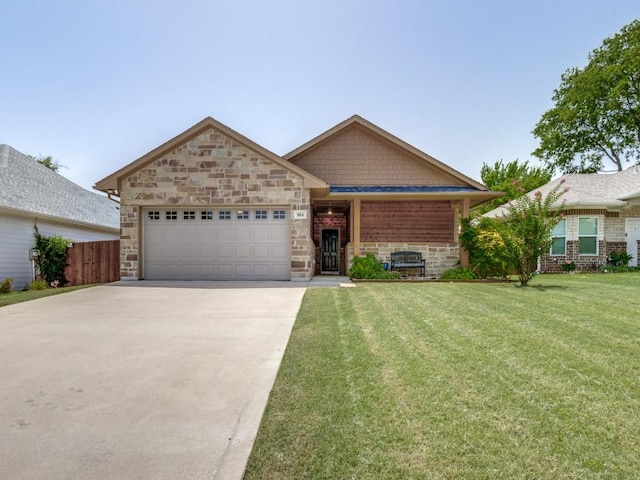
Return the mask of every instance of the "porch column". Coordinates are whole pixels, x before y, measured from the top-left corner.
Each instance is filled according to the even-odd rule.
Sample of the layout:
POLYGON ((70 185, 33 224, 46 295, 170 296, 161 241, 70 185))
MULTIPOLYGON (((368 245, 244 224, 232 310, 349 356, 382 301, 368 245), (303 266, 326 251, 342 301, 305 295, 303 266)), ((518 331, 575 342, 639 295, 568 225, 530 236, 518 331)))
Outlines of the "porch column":
POLYGON ((352 200, 351 213, 351 240, 353 244, 353 252, 354 256, 360 256, 360 218, 361 200, 359 199, 352 200))
MULTIPOLYGON (((462 268, 469 268, 469 251, 461 246, 460 249, 460 264, 462 268)), ((461 203, 460 214, 460 218, 465 218, 469 216, 470 204, 469 199, 462 199, 461 203)), ((458 219, 458 226, 460 223, 458 219)))

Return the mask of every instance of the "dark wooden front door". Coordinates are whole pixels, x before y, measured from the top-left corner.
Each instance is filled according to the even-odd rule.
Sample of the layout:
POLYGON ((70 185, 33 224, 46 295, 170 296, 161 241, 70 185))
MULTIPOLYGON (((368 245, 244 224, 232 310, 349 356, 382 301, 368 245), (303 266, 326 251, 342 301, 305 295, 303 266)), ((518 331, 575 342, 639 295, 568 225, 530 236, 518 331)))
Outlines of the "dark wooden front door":
POLYGON ((336 229, 322 229, 321 272, 324 273, 338 273, 340 261, 339 256, 339 231, 336 229))

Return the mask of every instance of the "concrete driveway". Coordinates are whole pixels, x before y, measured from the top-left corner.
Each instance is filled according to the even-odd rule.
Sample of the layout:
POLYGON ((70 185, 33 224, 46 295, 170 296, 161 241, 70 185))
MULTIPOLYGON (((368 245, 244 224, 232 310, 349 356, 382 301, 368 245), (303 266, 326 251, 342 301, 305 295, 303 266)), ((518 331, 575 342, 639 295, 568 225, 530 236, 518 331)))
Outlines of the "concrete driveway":
POLYGON ((293 282, 256 283, 154 282, 127 282, 101 286, 0 308, 0 479, 237 479, 241 478, 306 285, 293 282))

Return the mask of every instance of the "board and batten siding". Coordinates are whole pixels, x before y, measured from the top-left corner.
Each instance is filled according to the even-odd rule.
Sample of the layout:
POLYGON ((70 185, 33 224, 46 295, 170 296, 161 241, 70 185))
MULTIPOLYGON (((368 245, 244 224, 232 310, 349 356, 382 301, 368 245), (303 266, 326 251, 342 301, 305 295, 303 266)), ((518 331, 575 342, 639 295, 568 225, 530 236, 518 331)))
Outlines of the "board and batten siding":
MULTIPOLYGON (((32 263, 29 257, 29 250, 35 246, 34 233, 34 217, 10 215, 3 212, 0 216, 0 281, 12 276, 14 290, 20 290, 33 280, 32 263)), ((103 240, 117 240, 120 236, 116 233, 110 233, 100 230, 59 223, 49 220, 38 219, 37 223, 40 234, 48 236, 58 235, 76 242, 103 240)))
POLYGON ((457 240, 454 237, 455 221, 454 212, 449 201, 416 201, 412 202, 390 201, 363 201, 361 205, 361 242, 410 242, 433 243, 453 243, 457 240))

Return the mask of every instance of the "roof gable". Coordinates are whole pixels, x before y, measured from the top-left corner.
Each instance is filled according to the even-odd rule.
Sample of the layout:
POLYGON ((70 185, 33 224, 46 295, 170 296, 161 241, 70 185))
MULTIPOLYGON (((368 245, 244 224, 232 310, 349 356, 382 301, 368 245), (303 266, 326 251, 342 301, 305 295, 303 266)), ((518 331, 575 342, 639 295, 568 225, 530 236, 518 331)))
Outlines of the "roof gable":
POLYGON ((209 129, 213 129, 219 132, 249 149, 261 155, 286 169, 302 177, 306 188, 327 188, 326 183, 277 155, 223 124, 210 117, 207 117, 200 122, 153 150, 96 183, 94 188, 103 191, 118 190, 118 180, 131 175, 145 167, 154 161, 182 146, 209 129))
POLYGON ((119 203, 83 188, 35 161, 31 158, 7 145, 0 145, 0 209, 17 213, 52 218, 72 223, 89 225, 119 231, 119 203))
POLYGON ((486 187, 459 172, 364 119, 356 114, 284 156, 284 158, 319 177, 332 185, 445 185, 468 186, 478 190, 487 191, 486 187))

